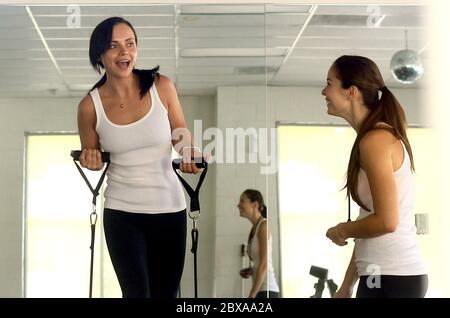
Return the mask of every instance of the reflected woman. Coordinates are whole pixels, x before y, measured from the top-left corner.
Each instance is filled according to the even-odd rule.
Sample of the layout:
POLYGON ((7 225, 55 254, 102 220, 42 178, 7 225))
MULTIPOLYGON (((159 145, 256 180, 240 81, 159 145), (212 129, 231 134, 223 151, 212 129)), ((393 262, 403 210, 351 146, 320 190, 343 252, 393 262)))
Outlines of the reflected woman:
POLYGON ((252 287, 250 291, 249 298, 279 298, 279 288, 276 280, 272 263, 272 238, 267 225, 267 210, 262 195, 258 190, 248 189, 241 194, 239 202, 237 206, 241 217, 247 218, 253 225, 249 235, 247 250, 248 255, 254 266, 240 270, 241 277, 246 278, 252 277, 252 287))

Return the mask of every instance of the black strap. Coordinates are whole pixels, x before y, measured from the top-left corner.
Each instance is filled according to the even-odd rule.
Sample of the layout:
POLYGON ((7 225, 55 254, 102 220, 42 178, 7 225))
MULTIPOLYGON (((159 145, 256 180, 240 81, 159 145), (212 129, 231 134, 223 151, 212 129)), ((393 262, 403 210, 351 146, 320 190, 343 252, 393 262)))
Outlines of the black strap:
MULTIPOLYGON (((199 233, 194 223, 194 227, 191 231, 192 246, 191 251, 193 253, 194 259, 194 284, 195 298, 198 298, 198 291, 197 280, 198 282, 197 275, 197 253, 198 241, 198 237, 199 233)), ((192 222, 196 222, 195 220, 192 222)))
POLYGON ((103 162, 107 162, 106 166, 95 188, 93 188, 91 184, 87 178, 84 172, 77 162, 79 158, 81 151, 72 151, 71 155, 76 166, 92 194, 93 195, 92 202, 93 206, 93 210, 90 215, 91 231, 91 238, 90 247, 91 251, 90 270, 89 294, 89 298, 92 298, 93 280, 94 253, 95 241, 95 228, 97 219, 96 208, 96 199, 99 194, 100 188, 103 182, 110 164, 109 157, 109 153, 105 152, 101 154, 103 162))
POLYGON ((192 243, 191 251, 194 257, 194 286, 195 298, 198 298, 197 271, 197 254, 198 240, 199 232, 197 226, 197 220, 200 214, 200 206, 199 197, 200 189, 205 178, 207 173, 208 164, 204 161, 201 163, 196 163, 197 167, 203 168, 200 178, 195 190, 189 185, 177 171, 180 165, 180 160, 173 160, 172 165, 173 169, 188 194, 190 198, 190 207, 189 216, 193 221, 193 227, 191 231, 191 235, 192 243), (197 212, 199 213, 197 217, 192 217, 190 212, 197 212))
POLYGON ((178 178, 183 185, 190 198, 190 212, 193 212, 200 211, 199 195, 200 189, 204 180, 205 179, 208 167, 208 164, 204 162, 201 167, 203 168, 203 170, 200 176, 199 181, 197 185, 195 190, 187 183, 177 171, 177 170, 179 166, 179 162, 175 161, 173 163, 173 168, 178 178))
POLYGON ((99 180, 97 185, 94 189, 87 178, 82 169, 77 163, 75 159, 73 160, 77 168, 91 192, 93 196, 92 201, 92 203, 95 207, 96 203, 96 199, 99 194, 99 190, 102 185, 103 181, 105 177, 110 164, 110 162, 107 162, 106 166, 99 180))
MULTIPOLYGON (((90 247, 91 251, 90 268, 90 273, 89 292, 89 298, 92 298, 93 280, 93 274, 94 260, 95 234, 96 218, 97 218, 95 213, 95 221, 93 224, 91 220, 91 243, 90 247)), ((91 218, 92 220, 92 215, 94 214, 91 214, 91 218)))

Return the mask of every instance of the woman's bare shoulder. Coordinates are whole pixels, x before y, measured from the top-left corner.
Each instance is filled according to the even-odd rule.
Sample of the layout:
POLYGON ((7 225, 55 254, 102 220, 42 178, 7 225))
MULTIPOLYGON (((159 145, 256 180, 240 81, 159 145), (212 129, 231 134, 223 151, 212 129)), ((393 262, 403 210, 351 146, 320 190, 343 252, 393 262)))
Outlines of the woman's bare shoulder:
POLYGON ((397 138, 395 136, 390 130, 384 129, 375 129, 366 133, 366 134, 361 140, 359 146, 361 151, 371 151, 369 150, 384 148, 392 146, 396 142, 397 138))
POLYGON ((84 97, 83 97, 79 103, 78 108, 78 112, 82 117, 83 118, 95 118, 96 114, 95 113, 95 109, 93 101, 91 96, 89 94, 84 97))

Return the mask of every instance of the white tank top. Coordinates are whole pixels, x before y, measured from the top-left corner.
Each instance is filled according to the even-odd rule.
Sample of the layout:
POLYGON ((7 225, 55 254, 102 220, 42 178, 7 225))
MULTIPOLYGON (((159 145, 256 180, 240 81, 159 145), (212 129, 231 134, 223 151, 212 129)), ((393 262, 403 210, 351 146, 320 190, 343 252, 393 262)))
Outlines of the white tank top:
MULTIPOLYGON (((397 187, 397 191, 399 211, 399 222, 396 231, 373 238, 361 239, 355 239, 355 259, 357 270, 359 276, 370 275, 395 275, 399 276, 420 275, 427 273, 426 267, 421 257, 416 238, 416 227, 414 223, 413 213, 414 187, 409 155, 402 141, 404 156, 403 162, 401 166, 394 174, 397 187)), ((358 193, 362 202, 373 212, 373 202, 367 177, 364 170, 360 169, 358 177, 358 193)), ((358 220, 364 218, 373 213, 361 208, 358 220)))
POLYGON ((118 125, 111 122, 106 115, 97 88, 90 92, 96 110, 96 129, 102 149, 110 153, 110 167, 107 174, 107 185, 105 191, 105 208, 120 210, 128 212, 156 214, 160 213, 177 212, 186 208, 184 194, 180 184, 171 166, 171 155, 172 151, 171 130, 167 111, 161 101, 154 83, 150 89, 151 107, 148 113, 142 118, 130 124, 118 125))
MULTIPOLYGON (((262 284, 259 291, 268 291, 279 292, 279 286, 278 286, 274 272, 272 258, 272 237, 273 236, 269 235, 267 246, 267 275, 262 284)), ((254 263, 257 266, 259 262, 259 246, 258 233, 261 223, 266 221, 266 219, 261 219, 257 224, 253 235, 250 239, 247 250, 250 258, 254 263)), ((256 267, 251 279, 255 282, 256 276, 256 267)))

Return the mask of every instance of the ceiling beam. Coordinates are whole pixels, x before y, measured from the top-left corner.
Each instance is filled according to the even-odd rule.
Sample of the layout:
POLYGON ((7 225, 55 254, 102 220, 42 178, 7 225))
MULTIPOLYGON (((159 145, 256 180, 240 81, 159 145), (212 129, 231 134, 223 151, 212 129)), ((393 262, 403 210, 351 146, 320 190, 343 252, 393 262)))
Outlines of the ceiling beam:
POLYGON ((302 26, 293 43, 289 49, 288 50, 282 62, 278 68, 277 70, 269 81, 269 83, 274 80, 279 73, 280 69, 284 66, 287 61, 295 48, 300 39, 308 25, 310 21, 314 15, 318 7, 318 5, 313 5, 310 11, 306 20, 302 26))
POLYGON ((58 75, 60 78, 63 84, 66 88, 69 94, 70 94, 71 90, 69 85, 68 84, 65 80, 61 70, 53 54, 50 49, 44 36, 40 29, 40 28, 29 6, 26 6, 25 8, 29 17, 33 24, 48 54, 50 59, 56 70, 58 75))

